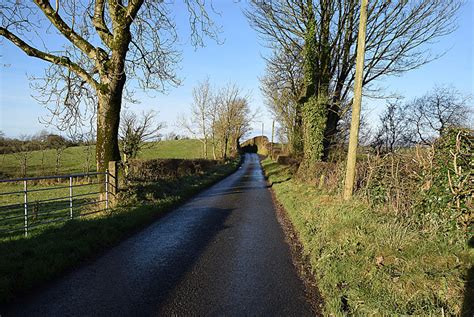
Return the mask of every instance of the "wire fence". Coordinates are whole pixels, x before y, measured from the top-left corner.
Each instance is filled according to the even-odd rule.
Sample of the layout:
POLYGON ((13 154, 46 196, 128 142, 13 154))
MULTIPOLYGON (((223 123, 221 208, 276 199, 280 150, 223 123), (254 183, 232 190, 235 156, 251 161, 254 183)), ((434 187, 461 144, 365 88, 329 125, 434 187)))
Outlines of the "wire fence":
POLYGON ((33 177, 0 180, 0 236, 14 235, 23 232, 26 237, 31 230, 53 223, 61 222, 94 214, 109 209, 111 192, 114 182, 110 182, 111 177, 115 177, 107 171, 79 174, 33 177))

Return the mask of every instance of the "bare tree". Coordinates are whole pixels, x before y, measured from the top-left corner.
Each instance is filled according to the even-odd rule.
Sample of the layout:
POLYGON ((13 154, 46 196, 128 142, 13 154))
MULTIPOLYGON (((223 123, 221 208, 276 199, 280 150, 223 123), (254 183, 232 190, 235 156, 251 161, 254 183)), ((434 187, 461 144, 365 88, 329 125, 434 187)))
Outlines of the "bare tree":
POLYGON ((88 174, 91 170, 91 166, 93 162, 93 157, 92 155, 94 151, 95 147, 95 128, 94 130, 92 125, 89 131, 90 132, 84 133, 82 135, 82 140, 84 155, 85 153, 85 158, 83 164, 83 169, 84 173, 88 174))
POLYGON ((163 123, 156 122, 157 113, 153 111, 143 112, 139 119, 133 112, 125 111, 122 116, 122 121, 119 132, 121 149, 123 160, 125 176, 127 180, 130 160, 136 158, 138 154, 148 142, 154 141, 158 140, 160 136, 159 131, 164 127, 163 123))
POLYGON ((13 154, 18 161, 19 163, 21 176, 26 177, 27 175, 29 158, 30 158, 32 150, 32 146, 31 137, 26 135, 20 135, 19 139, 15 143, 14 148, 15 146, 14 152, 13 154))
MULTIPOLYGON (((305 156, 308 150, 308 156, 316 160, 320 157, 327 157, 330 145, 337 130, 342 108, 350 105, 355 72, 357 29, 360 7, 359 1, 349 0, 304 0, 270 1, 251 0, 252 8, 245 12, 251 24, 271 47, 290 52, 296 49, 302 53, 304 86, 300 101, 303 105, 303 124, 307 127, 303 138, 313 138, 310 142, 305 141, 305 156), (311 142, 323 142, 322 147, 311 142)), ((400 74, 426 64, 437 57, 426 47, 434 40, 451 32, 456 28, 455 17, 461 5, 462 0, 415 0, 411 1, 370 1, 368 11, 365 66, 362 84, 366 86, 378 79, 388 75, 400 74)))
POLYGON ((191 107, 191 115, 189 120, 183 115, 178 118, 178 125, 182 127, 203 143, 203 157, 208 158, 208 146, 210 134, 210 126, 211 124, 209 115, 214 99, 213 93, 209 81, 209 77, 202 82, 198 83, 198 86, 194 87, 192 93, 193 99, 193 103, 191 107))
MULTIPOLYGON (((105 171, 108 161, 120 159, 118 140, 118 133, 121 107, 127 80, 133 78, 137 79, 140 87, 161 90, 165 89, 168 84, 175 85, 180 83, 175 74, 174 67, 179 60, 179 54, 174 47, 177 38, 176 27, 172 17, 172 3, 160 1, 128 0, 92 1, 58 0, 53 3, 47 0, 20 1, 14 0, 3 0, 0 5, 0 35, 30 56, 43 60, 51 64, 38 88, 42 99, 48 103, 55 103, 59 106, 53 109, 53 114, 61 117, 60 124, 75 125, 80 112, 84 113, 84 107, 97 116, 97 139, 96 158, 98 171, 105 171), (57 42, 57 38, 64 39, 62 43, 57 42)), ((188 11, 191 30, 191 43, 196 46, 203 46, 203 35, 216 38, 218 32, 209 15, 206 2, 199 0, 184 0, 184 6, 188 11)))
POLYGON ((220 145, 222 157, 226 159, 228 155, 229 147, 231 152, 234 153, 239 149, 240 144, 240 140, 244 135, 250 131, 250 122, 255 115, 251 113, 248 103, 249 97, 235 84, 229 83, 217 92, 215 101, 214 116, 211 120, 213 122, 212 129, 212 134, 215 142, 217 137, 217 143, 220 145))
POLYGON ((299 156, 302 152, 302 129, 301 104, 298 102, 302 92, 303 86, 301 52, 296 51, 288 52, 280 49, 274 51, 272 55, 266 59, 266 70, 265 75, 261 80, 261 90, 264 96, 266 105, 277 121, 286 133, 285 139, 288 141, 290 153, 295 156, 299 156))
POLYGON ((53 134, 50 134, 46 136, 48 147, 55 150, 55 155, 56 159, 55 164, 55 175, 59 175, 61 165, 61 161, 62 155, 64 151, 68 146, 69 145, 66 139, 62 136, 53 134))
POLYGON ((408 111, 399 100, 394 102, 389 102, 386 109, 379 117, 380 125, 376 132, 373 140, 372 141, 372 146, 376 148, 377 152, 386 152, 390 153, 394 152, 397 148, 410 145, 411 144, 412 130, 410 127, 408 119, 408 111))
POLYGON ((213 101, 210 106, 209 113, 208 111, 208 116, 210 123, 210 139, 212 146, 212 151, 213 159, 216 160, 217 158, 217 150, 219 143, 218 137, 219 127, 218 123, 219 119, 219 105, 216 100, 217 98, 215 94, 214 97, 213 101))
POLYGON ((7 151, 8 145, 8 140, 5 135, 3 131, 1 129, 0 132, 0 153, 2 156, 2 166, 4 163, 5 159, 5 155, 7 151))
POLYGON ((451 86, 437 86, 423 96, 412 101, 406 106, 410 114, 408 118, 415 131, 416 137, 414 141, 429 144, 437 137, 439 137, 447 128, 455 126, 467 126, 471 121, 473 112, 472 103, 472 96, 463 94, 451 86))
POLYGON ((45 164, 45 158, 46 150, 48 149, 48 145, 47 138, 49 134, 46 130, 42 130, 32 137, 32 143, 33 141, 40 152, 41 150, 41 171, 43 175, 46 175, 45 164))

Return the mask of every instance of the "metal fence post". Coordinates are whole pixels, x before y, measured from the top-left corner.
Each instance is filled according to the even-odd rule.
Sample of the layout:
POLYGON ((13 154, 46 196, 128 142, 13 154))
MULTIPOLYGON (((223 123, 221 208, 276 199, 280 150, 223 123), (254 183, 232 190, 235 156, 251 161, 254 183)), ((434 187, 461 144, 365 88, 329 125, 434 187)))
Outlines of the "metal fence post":
POLYGON ((69 190, 70 206, 70 217, 72 220, 73 216, 73 194, 72 183, 73 179, 71 175, 69 178, 69 190))
POLYGON ((118 168, 118 162, 116 161, 109 161, 108 169, 109 179, 108 177, 109 183, 109 207, 112 208, 116 206, 117 200, 117 195, 119 186, 118 181, 119 177, 118 168))
POLYGON ((109 174, 107 169, 105 172, 105 196, 106 210, 108 210, 109 204, 109 174))
POLYGON ((27 180, 24 180, 24 225, 25 237, 29 236, 28 235, 28 209, 27 184, 27 180))

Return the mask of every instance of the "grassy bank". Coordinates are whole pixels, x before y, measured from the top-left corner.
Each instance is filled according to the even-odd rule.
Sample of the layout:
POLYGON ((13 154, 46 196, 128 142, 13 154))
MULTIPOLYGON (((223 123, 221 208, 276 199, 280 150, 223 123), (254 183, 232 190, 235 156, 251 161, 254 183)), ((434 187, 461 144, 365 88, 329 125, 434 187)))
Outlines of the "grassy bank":
POLYGON ((407 218, 403 218, 371 208, 360 199, 356 198, 349 202, 345 202, 335 194, 330 195, 310 185, 292 179, 292 167, 282 166, 270 160, 264 160, 263 166, 278 200, 283 204, 303 246, 317 280, 319 288, 325 302, 324 315, 341 315, 345 314, 360 315, 372 314, 379 315, 407 314, 414 315, 472 315, 465 284, 466 276, 474 260, 474 250, 469 248, 464 234, 446 236, 440 231, 417 227, 407 218))
POLYGON ((13 239, 7 239, 0 240, 0 303, 4 304, 10 301, 15 297, 62 274, 84 260, 98 254, 105 249, 115 245, 133 232, 149 224, 196 193, 221 179, 235 170, 238 165, 238 160, 214 166, 200 175, 189 175, 167 183, 167 187, 161 187, 160 196, 144 204, 137 204, 138 208, 131 206, 118 208, 110 213, 91 218, 72 220, 64 224, 34 231, 28 238, 17 237, 13 239))

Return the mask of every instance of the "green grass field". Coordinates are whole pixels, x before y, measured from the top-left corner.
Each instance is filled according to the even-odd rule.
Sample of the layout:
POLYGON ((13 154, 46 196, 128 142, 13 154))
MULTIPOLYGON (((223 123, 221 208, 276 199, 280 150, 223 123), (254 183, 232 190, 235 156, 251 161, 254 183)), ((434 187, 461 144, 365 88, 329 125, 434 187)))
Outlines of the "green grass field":
MULTIPOLYGON (((189 159, 202 157, 202 146, 200 140, 191 139, 187 140, 173 140, 147 144, 143 150, 139 153, 138 159, 169 158, 178 158, 189 159)), ((74 147, 66 148, 61 155, 60 166, 57 174, 83 173, 87 171, 95 171, 95 146, 78 146, 74 147), (89 156, 89 163, 87 159, 89 156)), ((56 175, 56 150, 45 150, 44 152, 40 151, 32 151, 28 157, 26 175, 29 177, 49 175, 56 175)), ((20 160, 16 154, 2 154, 0 157, 0 178, 4 179, 9 178, 21 177, 21 169, 22 165, 20 160)))
POLYGON ((338 195, 326 193, 313 185, 300 182, 292 178, 292 169, 267 159, 263 163, 266 174, 279 201, 283 204, 304 248, 304 255, 308 257, 325 304, 324 315, 331 316, 383 316, 406 315, 429 316, 472 316, 468 289, 466 280, 472 279, 470 266, 474 263, 474 249, 469 248, 461 231, 458 236, 447 237, 443 231, 424 227, 418 227, 409 219, 373 209, 361 199, 355 198, 349 202, 344 202, 338 195))

